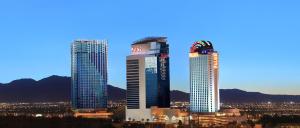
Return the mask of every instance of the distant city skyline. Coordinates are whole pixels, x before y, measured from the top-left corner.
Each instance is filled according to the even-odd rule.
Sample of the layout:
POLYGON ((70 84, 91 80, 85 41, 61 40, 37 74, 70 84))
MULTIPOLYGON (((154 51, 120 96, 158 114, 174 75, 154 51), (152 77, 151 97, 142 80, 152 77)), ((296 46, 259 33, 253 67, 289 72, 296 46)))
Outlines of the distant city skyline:
POLYGON ((168 43, 170 47, 170 72, 171 90, 180 90, 189 92, 188 54, 190 43, 199 40, 211 40, 220 54, 220 89, 235 88, 250 91, 255 91, 272 94, 300 94, 300 70, 299 66, 300 60, 299 42, 300 18, 298 17, 300 1, 265 0, 241 1, 235 0, 214 2, 214 1, 140 1, 120 1, 116 2, 91 0, 87 1, 56 0, 48 1, 31 0, 25 1, 1 1, 0 16, 4 18, 0 22, 0 31, 1 39, 0 56, 1 60, 0 67, 0 83, 7 83, 13 80, 23 78, 32 78, 38 80, 53 75, 70 76, 70 43, 76 39, 105 39, 109 40, 108 65, 108 83, 126 89, 126 55, 130 54, 130 44, 137 39, 148 36, 163 36, 168 37, 168 43))

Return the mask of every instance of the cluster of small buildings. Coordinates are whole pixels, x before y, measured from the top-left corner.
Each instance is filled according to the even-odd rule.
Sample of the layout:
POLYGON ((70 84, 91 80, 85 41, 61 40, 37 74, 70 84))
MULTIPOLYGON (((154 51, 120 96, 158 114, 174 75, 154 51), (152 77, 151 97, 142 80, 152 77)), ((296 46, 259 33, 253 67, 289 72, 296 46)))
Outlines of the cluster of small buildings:
MULTIPOLYGON (((170 107, 170 66, 169 45, 166 37, 148 37, 134 42, 131 46, 131 54, 126 57, 126 78, 127 82, 126 103, 126 121, 141 122, 154 122, 177 123, 180 119, 183 123, 187 123, 191 120, 196 120, 199 114, 209 115, 201 117, 208 119, 216 119, 224 115, 217 113, 220 109, 220 102, 218 81, 219 75, 219 55, 214 49, 211 41, 197 41, 192 44, 189 55, 190 87, 190 98, 189 109, 186 111, 170 107)), ((74 116, 82 116, 89 117, 92 115, 99 117, 108 117, 111 115, 105 111, 107 107, 107 52, 107 40, 77 40, 71 45, 72 53, 72 108, 76 114, 74 116)), ((222 122, 222 118, 218 119, 222 122)))

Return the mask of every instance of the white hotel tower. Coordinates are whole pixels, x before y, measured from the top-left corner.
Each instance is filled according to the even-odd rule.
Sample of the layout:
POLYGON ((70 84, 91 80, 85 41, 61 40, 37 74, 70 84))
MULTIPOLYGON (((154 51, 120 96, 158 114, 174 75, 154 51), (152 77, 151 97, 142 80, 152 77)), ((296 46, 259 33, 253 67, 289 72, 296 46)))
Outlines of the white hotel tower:
POLYGON ((196 41, 192 46, 190 50, 189 58, 190 64, 190 111, 193 113, 208 113, 215 112, 219 111, 220 107, 219 90, 218 82, 219 72, 218 53, 214 50, 212 45, 210 41, 196 41))

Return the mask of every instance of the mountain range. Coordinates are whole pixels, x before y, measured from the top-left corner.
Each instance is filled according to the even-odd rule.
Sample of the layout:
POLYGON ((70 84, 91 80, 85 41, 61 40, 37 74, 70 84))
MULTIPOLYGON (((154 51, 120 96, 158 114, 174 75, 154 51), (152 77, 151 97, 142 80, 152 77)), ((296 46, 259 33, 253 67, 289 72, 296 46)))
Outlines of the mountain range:
MULTIPOLYGON (((54 75, 37 81, 32 79, 23 79, 15 80, 9 83, 5 84, 0 84, 0 102, 53 102, 66 101, 70 101, 71 89, 71 77, 56 76, 54 75)), ((300 102, 300 95, 275 95, 265 94, 258 92, 249 92, 237 89, 220 89, 220 101, 223 103, 247 103, 272 102, 300 102)), ((126 90, 121 88, 116 87, 108 84, 108 99, 112 101, 116 101, 125 100, 126 96, 126 90)), ((172 90, 170 95, 171 97, 171 101, 189 101, 189 93, 184 92, 176 90, 172 90)))

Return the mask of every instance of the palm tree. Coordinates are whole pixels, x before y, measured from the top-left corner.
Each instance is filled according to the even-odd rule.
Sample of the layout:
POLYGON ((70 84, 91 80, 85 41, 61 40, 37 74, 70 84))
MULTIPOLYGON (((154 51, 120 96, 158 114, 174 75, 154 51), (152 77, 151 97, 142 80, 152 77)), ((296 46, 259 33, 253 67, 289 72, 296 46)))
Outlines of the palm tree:
POLYGON ((183 124, 181 120, 180 121, 179 119, 177 128, 184 128, 183 124))

